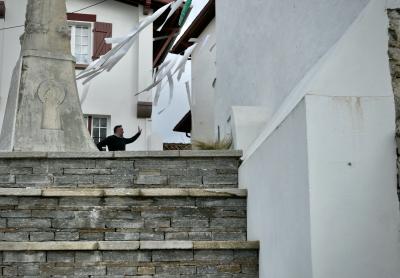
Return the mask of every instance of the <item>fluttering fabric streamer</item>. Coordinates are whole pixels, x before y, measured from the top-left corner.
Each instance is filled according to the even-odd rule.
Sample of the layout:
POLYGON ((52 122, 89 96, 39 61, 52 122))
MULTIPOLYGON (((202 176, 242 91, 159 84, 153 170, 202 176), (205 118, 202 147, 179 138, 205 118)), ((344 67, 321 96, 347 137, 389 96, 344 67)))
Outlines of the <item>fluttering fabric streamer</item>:
POLYGON ((81 106, 84 103, 88 95, 91 83, 89 82, 85 84, 83 88, 82 95, 80 99, 81 106))
POLYGON ((78 73, 77 79, 81 79, 84 78, 83 84, 85 84, 100 74, 105 71, 109 71, 126 55, 129 50, 133 45, 137 39, 139 33, 152 23, 158 18, 175 2, 170 3, 165 5, 161 8, 156 11, 156 12, 139 23, 139 25, 132 29, 128 35, 124 37, 113 38, 109 38, 105 39, 106 43, 114 43, 118 44, 114 47, 107 53, 91 63, 88 67, 79 74, 78 73))
POLYGON ((190 109, 192 109, 192 105, 193 105, 192 101, 192 97, 190 88, 190 84, 189 81, 187 81, 185 82, 187 97, 188 97, 188 101, 190 109))
POLYGON ((162 25, 157 29, 157 31, 161 31, 164 26, 168 20, 176 11, 183 3, 184 0, 178 0, 172 4, 171 9, 166 19, 162 25))

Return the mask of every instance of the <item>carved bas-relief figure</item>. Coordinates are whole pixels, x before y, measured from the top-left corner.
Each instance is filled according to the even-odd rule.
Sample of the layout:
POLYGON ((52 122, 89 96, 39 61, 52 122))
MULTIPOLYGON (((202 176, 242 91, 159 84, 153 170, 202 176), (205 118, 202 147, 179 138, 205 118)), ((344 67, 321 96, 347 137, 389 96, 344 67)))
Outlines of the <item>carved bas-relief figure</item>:
POLYGON ((49 129, 62 130, 61 119, 59 109, 60 104, 62 104, 65 98, 65 92, 63 88, 55 81, 51 80, 52 81, 45 81, 40 84, 37 95, 39 99, 43 104, 42 122, 41 127, 43 129, 49 129))
POLYGON ((70 36, 66 18, 66 5, 65 0, 28 0, 24 35, 21 38, 21 52, 19 61, 14 71, 6 107, 5 118, 0 137, 0 151, 44 151, 81 152, 98 151, 86 127, 84 122, 75 79, 75 58, 71 55, 70 42, 70 36))

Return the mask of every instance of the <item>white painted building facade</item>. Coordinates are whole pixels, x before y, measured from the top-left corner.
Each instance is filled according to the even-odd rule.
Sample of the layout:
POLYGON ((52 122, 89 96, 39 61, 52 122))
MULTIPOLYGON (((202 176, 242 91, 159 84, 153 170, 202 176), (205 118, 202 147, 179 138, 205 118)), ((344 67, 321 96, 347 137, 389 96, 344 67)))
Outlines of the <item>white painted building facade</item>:
MULTIPOLYGON (((104 73, 92 81, 87 95, 83 96, 83 87, 78 80, 78 85, 83 111, 91 133, 95 141, 104 136, 113 134, 113 126, 123 124, 125 131, 125 137, 133 136, 137 131, 139 125, 143 130, 142 134, 136 142, 127 146, 127 150, 162 150, 162 143, 159 137, 152 132, 152 123, 151 118, 137 118, 137 105, 138 101, 152 102, 152 94, 144 94, 139 97, 134 95, 139 91, 152 83, 153 57, 153 26, 151 25, 141 33, 137 42, 128 53, 112 71, 104 73)), ((95 15, 96 20, 88 19, 68 20, 71 28, 72 51, 77 60, 77 64, 86 64, 91 62, 94 49, 94 35, 92 31, 95 27, 96 22, 108 23, 112 31, 113 36, 122 36, 127 34, 132 27, 145 17, 142 5, 134 6, 115 1, 107 1, 103 3, 78 12, 84 15, 95 15)), ((20 51, 19 37, 23 32, 23 27, 19 27, 0 31, 0 125, 2 124, 11 78, 12 70, 18 58, 20 51)), ((6 14, 5 20, 0 20, 0 29, 2 28, 24 24, 25 18, 26 0, 5 0, 6 14)), ((67 0, 67 12, 73 12, 89 6, 97 2, 90 0, 67 0)))
POLYGON ((238 138, 245 130, 235 127, 231 107, 243 107, 236 117, 244 120, 253 108, 264 110, 263 122, 254 131, 254 137, 250 144, 244 146, 244 161, 240 168, 240 184, 249 190, 248 211, 248 235, 250 240, 261 240, 260 259, 260 277, 292 278, 353 278, 398 277, 400 272, 399 207, 396 185, 395 113, 388 54, 388 29, 387 2, 382 0, 346 0, 324 1, 315 0, 297 1, 288 0, 268 2, 237 0, 234 5, 230 0, 218 0, 217 4, 217 64, 223 66, 217 67, 216 124, 229 133, 231 128, 238 138))
MULTIPOLYGON (((400 220, 396 173, 395 116, 393 92, 388 53, 388 8, 400 8, 400 0, 334 0, 330 1, 310 0, 301 1, 217 0, 216 5, 216 86, 211 98, 194 107, 206 114, 213 104, 213 122, 206 133, 223 136, 233 136, 235 148, 245 150, 239 175, 240 185, 249 190, 248 209, 248 240, 261 240, 260 257, 260 278, 355 278, 398 277, 400 272, 400 220)), ((194 99, 201 98, 204 91, 197 89, 208 84, 203 78, 208 67, 197 61, 194 53, 192 68, 203 67, 192 75, 194 99), (197 80, 202 80, 202 85, 196 85, 197 80)), ((206 118, 192 120, 192 134, 201 129, 198 121, 206 118)))

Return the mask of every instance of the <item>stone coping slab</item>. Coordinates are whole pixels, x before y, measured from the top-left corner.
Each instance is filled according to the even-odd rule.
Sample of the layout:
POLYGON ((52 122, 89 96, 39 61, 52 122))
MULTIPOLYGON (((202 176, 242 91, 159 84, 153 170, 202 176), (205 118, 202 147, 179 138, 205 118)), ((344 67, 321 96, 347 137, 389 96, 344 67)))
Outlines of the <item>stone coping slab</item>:
POLYGON ((104 251, 109 250, 211 250, 228 250, 243 249, 250 250, 259 249, 259 241, 201 241, 203 242, 195 241, 53 241, 49 242, 0 242, 0 251, 67 251, 74 250, 91 251, 100 250, 104 251))
POLYGON ((140 158, 149 158, 178 157, 218 157, 233 157, 240 158, 243 154, 243 152, 238 150, 206 150, 204 151, 192 150, 180 151, 135 151, 113 152, 42 152, 0 152, 0 159, 24 159, 28 158, 43 159, 97 159, 140 158))
POLYGON ((89 189, 84 188, 70 189, 66 189, 46 188, 42 189, 30 188, 0 188, 0 196, 32 196, 55 197, 134 197, 247 197, 247 189, 192 189, 170 188, 156 188, 134 189, 95 189, 97 188, 89 189))

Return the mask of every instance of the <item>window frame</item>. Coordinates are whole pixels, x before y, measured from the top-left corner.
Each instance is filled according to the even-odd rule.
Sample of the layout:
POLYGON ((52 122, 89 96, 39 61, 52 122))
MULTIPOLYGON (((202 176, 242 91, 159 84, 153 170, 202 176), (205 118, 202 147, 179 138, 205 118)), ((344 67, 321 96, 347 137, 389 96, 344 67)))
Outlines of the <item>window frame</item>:
MULTIPOLYGON (((111 129, 111 117, 110 115, 106 115, 88 114, 84 114, 84 119, 86 123, 86 127, 87 127, 90 134, 90 135, 95 142, 96 143, 94 136, 93 138, 94 126, 94 119, 106 119, 106 132, 105 139, 109 133, 110 135, 111 129)), ((101 139, 98 141, 100 141, 104 138, 100 137, 95 137, 101 139)))
POLYGON ((92 22, 86 21, 68 20, 67 23, 70 28, 71 25, 71 44, 70 42, 71 48, 71 54, 75 57, 76 53, 75 52, 75 42, 76 38, 75 34, 76 30, 76 26, 87 26, 89 31, 88 34, 88 46, 89 54, 88 52, 89 59, 89 63, 86 64, 76 63, 75 68, 80 69, 85 69, 89 64, 92 60, 93 52, 93 33, 94 23, 92 22))

